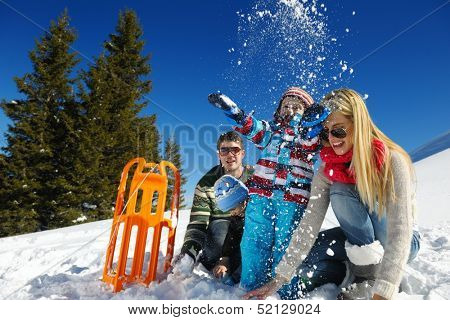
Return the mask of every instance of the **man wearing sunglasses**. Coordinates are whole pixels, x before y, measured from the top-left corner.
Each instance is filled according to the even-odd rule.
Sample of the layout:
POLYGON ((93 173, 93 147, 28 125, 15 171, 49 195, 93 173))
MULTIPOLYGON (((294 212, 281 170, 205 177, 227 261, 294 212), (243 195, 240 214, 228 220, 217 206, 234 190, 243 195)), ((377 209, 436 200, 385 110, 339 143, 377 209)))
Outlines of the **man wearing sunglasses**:
POLYGON ((223 133, 219 138, 217 144, 217 152, 220 164, 215 166, 201 178, 196 187, 190 217, 180 255, 178 256, 177 261, 183 260, 182 265, 188 267, 182 269, 192 271, 195 262, 201 262, 207 270, 212 270, 222 255, 222 248, 228 229, 230 223, 231 213, 220 211, 217 206, 214 193, 214 185, 217 180, 225 174, 231 175, 245 183, 253 172, 253 167, 246 165, 244 166, 242 162, 245 155, 242 138, 234 131, 223 133))

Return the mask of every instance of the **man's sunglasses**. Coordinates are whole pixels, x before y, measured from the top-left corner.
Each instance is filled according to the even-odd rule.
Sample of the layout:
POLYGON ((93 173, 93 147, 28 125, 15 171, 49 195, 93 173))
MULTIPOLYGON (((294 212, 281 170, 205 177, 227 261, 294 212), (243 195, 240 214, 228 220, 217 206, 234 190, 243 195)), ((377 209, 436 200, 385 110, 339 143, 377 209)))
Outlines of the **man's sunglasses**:
POLYGON ((237 147, 221 147, 218 151, 221 156, 225 156, 229 154, 230 152, 234 155, 237 155, 241 150, 241 148, 237 147))
POLYGON ((325 141, 329 141, 329 134, 333 135, 334 137, 339 138, 341 139, 346 137, 347 135, 346 129, 342 128, 337 128, 330 130, 324 129, 320 134, 321 139, 322 139, 325 141))

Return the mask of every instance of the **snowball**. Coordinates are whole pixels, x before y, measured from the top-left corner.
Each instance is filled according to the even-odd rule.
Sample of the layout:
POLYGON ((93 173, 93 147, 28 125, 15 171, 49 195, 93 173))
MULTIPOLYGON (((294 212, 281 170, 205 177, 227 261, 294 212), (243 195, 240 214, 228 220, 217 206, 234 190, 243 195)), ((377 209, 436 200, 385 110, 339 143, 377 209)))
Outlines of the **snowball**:
POLYGON ((377 240, 372 243, 367 245, 359 246, 350 244, 347 240, 345 243, 345 249, 348 257, 351 262, 357 265, 365 265, 376 264, 380 262, 384 254, 384 249, 380 242, 377 240))

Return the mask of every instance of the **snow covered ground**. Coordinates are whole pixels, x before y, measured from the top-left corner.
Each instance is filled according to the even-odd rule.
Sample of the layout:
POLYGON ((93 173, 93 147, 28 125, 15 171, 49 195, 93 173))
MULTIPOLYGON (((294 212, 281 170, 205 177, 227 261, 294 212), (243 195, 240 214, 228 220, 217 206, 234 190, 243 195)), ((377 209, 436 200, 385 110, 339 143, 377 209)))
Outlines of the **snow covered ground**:
MULTIPOLYGON (((147 288, 140 285, 129 285, 122 292, 114 294, 109 286, 101 281, 102 274, 111 225, 111 219, 61 229, 0 239, 0 299, 239 299, 243 293, 239 288, 226 286, 217 281, 198 266, 190 276, 183 273, 183 265, 175 269, 173 273, 164 278, 159 284, 153 283, 147 288)), ((450 217, 448 213, 450 202, 450 173, 447 166, 450 161, 450 150, 448 149, 415 163, 418 181, 417 195, 420 230, 422 234, 421 252, 406 270, 402 286, 405 292, 399 294, 398 299, 450 299, 450 217)), ((334 299, 338 291, 335 285, 326 285, 310 293, 309 299, 334 299)), ((175 254, 180 250, 189 216, 189 210, 181 210, 177 233, 175 254)), ((332 227, 337 223, 331 210, 323 227, 332 227)))

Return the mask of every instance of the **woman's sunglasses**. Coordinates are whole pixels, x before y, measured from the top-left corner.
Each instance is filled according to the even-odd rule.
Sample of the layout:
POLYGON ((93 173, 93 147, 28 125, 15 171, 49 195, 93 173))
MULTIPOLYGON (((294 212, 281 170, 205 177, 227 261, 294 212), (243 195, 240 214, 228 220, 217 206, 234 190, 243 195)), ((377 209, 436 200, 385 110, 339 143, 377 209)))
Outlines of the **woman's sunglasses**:
POLYGON ((320 134, 321 139, 322 139, 325 141, 329 141, 329 134, 333 135, 334 137, 339 138, 341 139, 346 137, 347 135, 346 129, 342 128, 337 128, 330 130, 324 129, 320 134))
POLYGON ((238 147, 222 147, 219 149, 219 153, 221 156, 225 156, 227 155, 231 152, 234 155, 236 155, 242 150, 238 147))

